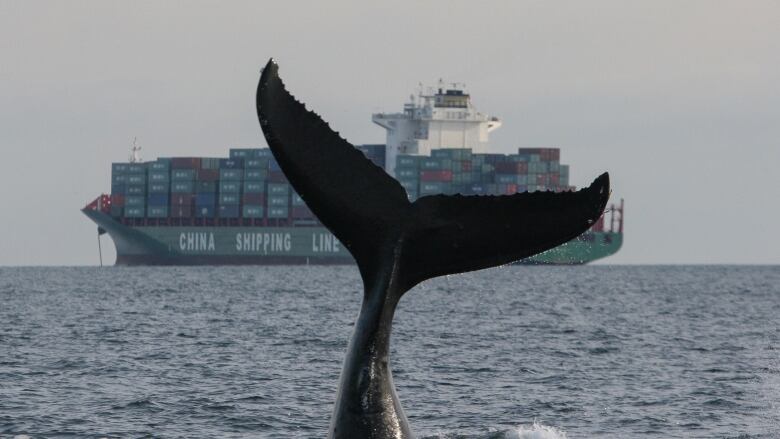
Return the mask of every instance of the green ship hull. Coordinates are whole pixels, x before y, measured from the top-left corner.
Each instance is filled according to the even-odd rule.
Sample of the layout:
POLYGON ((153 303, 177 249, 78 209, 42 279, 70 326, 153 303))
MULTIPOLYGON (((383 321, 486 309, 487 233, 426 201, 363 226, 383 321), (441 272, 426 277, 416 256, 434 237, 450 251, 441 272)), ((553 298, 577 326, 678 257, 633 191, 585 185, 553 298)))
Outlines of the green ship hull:
POLYGON ((615 253, 621 248, 623 239, 622 233, 612 232, 587 232, 575 239, 555 248, 551 249, 519 262, 521 264, 544 265, 579 265, 588 263, 611 255, 615 253))
MULTIPOLYGON (((84 209, 83 212, 111 237, 116 247, 117 265, 249 265, 354 264, 353 260, 347 249, 323 226, 291 227, 214 226, 128 226, 97 210, 84 209)), ((587 232, 578 238, 556 248, 519 262, 523 264, 544 264, 565 265, 584 264, 616 253, 622 244, 622 234, 605 232, 587 232)))

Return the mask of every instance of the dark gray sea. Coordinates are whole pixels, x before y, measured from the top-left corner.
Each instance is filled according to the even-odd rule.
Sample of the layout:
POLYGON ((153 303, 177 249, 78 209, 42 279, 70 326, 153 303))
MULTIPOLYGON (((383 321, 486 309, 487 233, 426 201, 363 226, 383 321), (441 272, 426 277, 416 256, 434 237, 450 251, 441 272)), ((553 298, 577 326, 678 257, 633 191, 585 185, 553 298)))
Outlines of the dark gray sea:
MULTIPOLYGON (((415 433, 425 438, 780 438, 780 267, 683 266, 661 267, 586 266, 582 267, 507 267, 427 281, 404 296, 395 318, 391 363, 400 399, 415 433)), ((298 267, 116 268, 0 268, 0 437, 134 438, 323 438, 326 433, 343 357, 363 293, 355 267, 298 267)))

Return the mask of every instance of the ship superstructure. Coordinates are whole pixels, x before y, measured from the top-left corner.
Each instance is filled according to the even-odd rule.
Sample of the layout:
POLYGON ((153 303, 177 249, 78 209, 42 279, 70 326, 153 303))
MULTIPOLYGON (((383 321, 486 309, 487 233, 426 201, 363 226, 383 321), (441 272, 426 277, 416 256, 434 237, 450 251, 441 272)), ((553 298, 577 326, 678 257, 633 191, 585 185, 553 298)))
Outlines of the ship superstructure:
POLYGON ((372 115, 372 121, 386 129, 386 144, 385 161, 388 165, 385 170, 394 177, 396 158, 399 154, 430 155, 432 150, 440 148, 467 148, 477 153, 488 153, 489 133, 501 126, 501 121, 497 118, 478 112, 472 104, 470 95, 458 84, 453 84, 447 89, 441 80, 436 90, 429 88, 427 92, 420 91, 416 96, 412 94, 401 113, 377 113, 372 115))

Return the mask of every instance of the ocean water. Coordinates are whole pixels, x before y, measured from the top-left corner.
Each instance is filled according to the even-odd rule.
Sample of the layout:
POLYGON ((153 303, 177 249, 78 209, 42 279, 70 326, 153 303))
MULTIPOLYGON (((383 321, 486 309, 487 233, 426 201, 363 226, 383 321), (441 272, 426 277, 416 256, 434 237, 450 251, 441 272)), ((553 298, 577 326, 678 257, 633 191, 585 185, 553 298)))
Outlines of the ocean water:
MULTIPOLYGON (((430 280, 403 297, 394 324, 391 362, 398 393, 414 431, 424 438, 780 438, 780 267, 683 266, 679 267, 584 267, 506 267, 430 280)), ((355 267, 108 268, 0 268, 0 437, 323 438, 326 433, 342 360, 363 293, 355 267)))

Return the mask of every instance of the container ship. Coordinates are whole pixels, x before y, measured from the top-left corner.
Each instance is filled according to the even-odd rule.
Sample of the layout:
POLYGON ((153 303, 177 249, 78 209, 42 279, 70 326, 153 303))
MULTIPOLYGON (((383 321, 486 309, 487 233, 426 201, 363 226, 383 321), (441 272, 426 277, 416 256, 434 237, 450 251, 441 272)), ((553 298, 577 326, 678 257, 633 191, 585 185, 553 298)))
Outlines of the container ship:
MULTIPOLYGON (((134 143, 129 161, 111 164, 111 194, 102 194, 81 210, 97 224, 99 234, 108 234, 116 245, 116 265, 349 264, 355 263, 348 251, 317 219, 290 185, 268 148, 232 148, 226 157, 172 157, 143 162, 138 155, 139 148, 134 143)), ((561 163, 559 148, 519 148, 515 154, 488 153, 488 134, 501 126, 501 120, 476 111, 467 93, 457 85, 446 88, 441 85, 412 95, 400 113, 379 113, 372 116, 373 122, 387 130, 386 143, 356 146, 373 162, 399 181, 411 200, 434 194, 505 195, 521 192, 576 190, 569 182, 569 166, 561 163)), ((568 243, 518 262, 522 264, 583 264, 609 256, 621 249, 623 233, 623 200, 619 205, 609 206, 602 217, 586 232, 568 243)))

